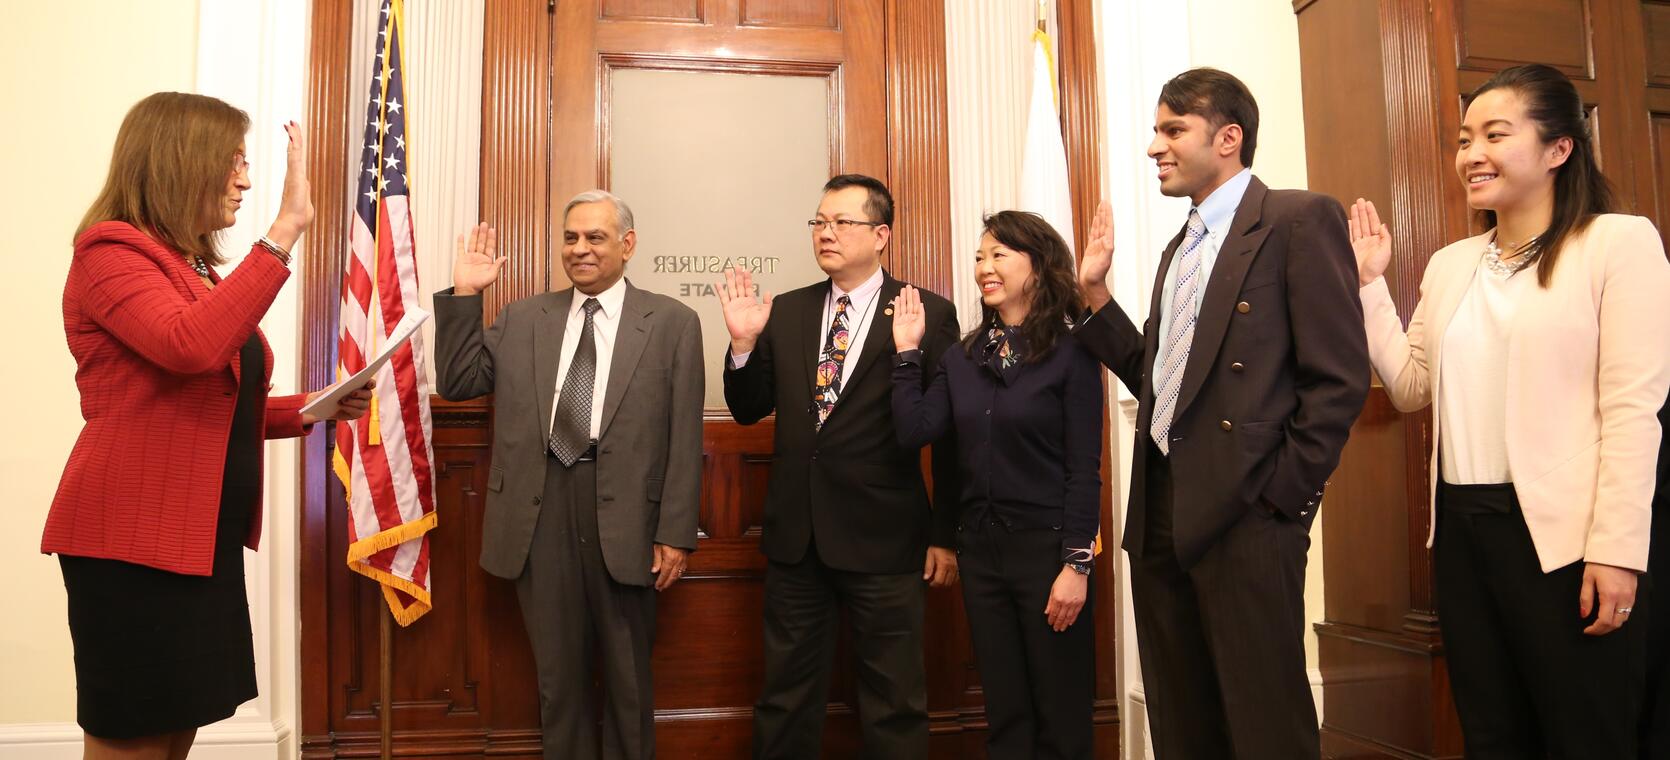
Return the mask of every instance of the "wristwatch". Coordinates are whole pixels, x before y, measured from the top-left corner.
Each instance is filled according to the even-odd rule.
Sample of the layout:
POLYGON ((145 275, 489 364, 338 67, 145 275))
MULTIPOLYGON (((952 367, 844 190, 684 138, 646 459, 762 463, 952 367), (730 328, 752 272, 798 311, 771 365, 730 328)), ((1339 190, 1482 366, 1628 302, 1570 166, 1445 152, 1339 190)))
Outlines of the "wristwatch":
POLYGON ((1092 572, 1093 566, 1091 563, 1065 562, 1065 566, 1072 569, 1076 573, 1085 576, 1089 576, 1092 572))
POLYGON ((920 366, 922 362, 923 353, 921 349, 910 349, 908 350, 899 352, 894 355, 895 366, 901 366, 905 364, 915 364, 920 366))

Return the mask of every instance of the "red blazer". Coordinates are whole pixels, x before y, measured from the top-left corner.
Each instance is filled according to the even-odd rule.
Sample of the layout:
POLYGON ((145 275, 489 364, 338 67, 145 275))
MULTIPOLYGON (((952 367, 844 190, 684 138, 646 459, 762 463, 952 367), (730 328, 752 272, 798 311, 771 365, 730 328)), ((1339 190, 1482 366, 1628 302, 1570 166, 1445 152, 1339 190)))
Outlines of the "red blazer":
MULTIPOLYGON (((210 575, 223 471, 240 374, 239 351, 288 278, 291 270, 263 251, 254 251, 211 292, 181 256, 124 222, 102 222, 79 236, 64 292, 63 315, 69 348, 77 363, 76 379, 85 425, 71 453, 46 522, 41 552, 115 559, 185 574, 210 575)), ((306 433, 299 411, 305 396, 266 397, 263 383, 265 438, 295 437, 306 433)), ((245 546, 257 548, 261 527, 259 501, 245 546)), ((272 371, 272 352, 262 336, 267 379, 272 371)))

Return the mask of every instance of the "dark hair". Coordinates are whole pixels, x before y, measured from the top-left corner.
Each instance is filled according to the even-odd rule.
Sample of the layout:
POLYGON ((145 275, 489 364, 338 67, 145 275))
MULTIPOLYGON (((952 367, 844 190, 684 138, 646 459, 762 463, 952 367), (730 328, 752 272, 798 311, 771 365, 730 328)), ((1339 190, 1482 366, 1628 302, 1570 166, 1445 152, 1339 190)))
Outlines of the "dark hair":
POLYGON ((1200 115, 1211 127, 1213 134, 1229 123, 1241 126, 1242 140, 1239 158, 1243 167, 1251 167, 1256 152, 1259 115, 1257 103, 1250 91, 1238 78, 1221 70, 1203 67, 1189 70, 1171 79, 1162 87, 1159 102, 1178 115, 1200 115))
MULTIPOLYGON (((1537 274, 1539 286, 1547 287, 1562 247, 1572 236, 1583 231, 1596 216, 1616 210, 1616 200, 1610 184, 1600 170, 1581 98, 1570 80, 1555 68, 1540 63, 1504 68, 1472 93, 1471 100, 1494 89, 1512 90, 1522 99, 1527 116, 1536 124, 1539 137, 1544 144, 1570 137, 1572 149, 1566 161, 1556 169, 1552 218, 1548 228, 1526 245, 1525 264, 1541 261, 1537 274)), ((1487 228, 1497 226, 1495 211, 1483 209, 1477 212, 1477 220, 1487 228)))
POLYGON ((869 191, 868 198, 864 206, 865 213, 871 218, 868 220, 891 226, 894 218, 894 201, 886 185, 879 180, 869 176, 860 174, 842 174, 832 178, 823 186, 823 192, 827 193, 851 187, 862 187, 869 191))
MULTIPOLYGON (((1086 308, 1076 283, 1073 255, 1060 234, 1038 214, 1024 211, 1006 210, 984 216, 982 234, 989 234, 1004 246, 1029 256, 1033 271, 1033 277, 1024 290, 1031 298, 1030 310, 1020 330, 1025 362, 1031 362, 1047 356, 1060 338, 1068 332, 1069 324, 1081 317, 1086 308)), ((963 340, 964 349, 971 358, 986 345, 986 331, 1001 322, 997 309, 982 304, 982 320, 963 340)))

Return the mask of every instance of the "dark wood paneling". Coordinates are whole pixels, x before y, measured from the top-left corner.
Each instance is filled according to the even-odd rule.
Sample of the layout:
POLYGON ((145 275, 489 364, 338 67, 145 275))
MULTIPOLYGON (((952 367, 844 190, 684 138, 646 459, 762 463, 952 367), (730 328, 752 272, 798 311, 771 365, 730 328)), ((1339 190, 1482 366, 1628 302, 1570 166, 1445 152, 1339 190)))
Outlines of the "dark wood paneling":
MULTIPOLYGON (((480 172, 480 218, 496 229, 499 252, 510 259, 498 282, 484 292, 484 310, 490 322, 505 304, 556 287, 561 269, 552 265, 549 218, 551 203, 562 203, 581 187, 564 195, 551 184, 547 166, 553 158, 550 139, 552 19, 543 2, 526 1, 518 2, 495 2, 485 5, 480 172)), ((564 156, 581 146, 566 146, 556 156, 564 156)), ((570 101, 567 90, 558 107, 570 101)), ((595 7, 586 19, 595 18, 595 7)), ((564 3, 563 8, 582 4, 564 3)))
POLYGON ((1102 131, 1095 31, 1096 15, 1093 0, 1059 0, 1057 6, 1059 37, 1059 80, 1062 129, 1073 205, 1075 250, 1083 252, 1098 204, 1103 194, 1100 172, 1102 131))
POLYGON ((1457 0, 1459 66, 1466 68, 1489 70, 1526 62, 1542 62, 1558 67, 1574 78, 1593 79, 1589 0, 1457 0))
MULTIPOLYGON (((886 264, 900 276, 945 293, 950 289, 943 4, 913 0, 836 0, 832 3, 705 0, 695 3, 612 0, 521 0, 487 4, 484 46, 481 211, 512 263, 488 297, 487 320, 511 300, 566 286, 551 241, 567 197, 608 183, 607 104, 599 90, 611 65, 823 76, 831 85, 831 172, 859 171, 887 179, 899 199, 897 231, 886 264)), ((491 430, 491 399, 451 403, 433 400, 439 528, 431 534, 436 607, 421 622, 394 632, 395 686, 388 698, 394 719, 396 752, 402 756, 531 757, 539 755, 537 700, 531 659, 512 584, 486 575, 477 565, 491 430)), ((763 558, 758 549, 772 451, 771 422, 742 428, 718 413, 706 422, 699 542, 686 579, 659 598, 655 659, 657 740, 664 757, 719 759, 747 755, 752 703, 760 686, 763 558)), ((377 631, 385 607, 374 585, 342 569, 346 538, 341 490, 328 473, 325 432, 310 438, 303 470, 302 754, 309 758, 373 755, 378 744, 377 631)), ((932 758, 959 758, 984 752, 983 702, 958 589, 928 592, 927 666, 932 758)), ((309 121, 327 134, 314 142, 315 193, 321 219, 345 220, 346 116, 364 104, 345 91, 350 0, 316 0, 309 121)), ((306 376, 320 385, 331 376, 340 249, 307 271, 304 305, 306 376)), ((856 757, 860 752, 850 649, 843 636, 829 694, 825 757, 856 757)), ((1094 165, 1095 139, 1074 132, 1095 127, 1094 51, 1087 36, 1073 45, 1068 143, 1094 165)), ((1098 757, 1117 757, 1119 732, 1117 684, 1110 664, 1101 669, 1095 713, 1098 757)), ((1104 663, 1111 663, 1116 628, 1111 551, 1103 556, 1097 589, 1104 663)), ((1088 3, 1075 0, 1074 18, 1089 21, 1088 3)), ((1095 185, 1094 167, 1076 180, 1095 185)), ((324 239, 346 240, 338 228, 324 239)))
POLYGON ((766 27, 797 26, 840 29, 839 3, 834 0, 740 0, 739 24, 743 26, 759 26, 766 27))
MULTIPOLYGON (((1533 62, 1555 65, 1572 77, 1587 106, 1600 157, 1625 209, 1664 217, 1665 167, 1656 151, 1652 162, 1641 160, 1670 130, 1649 115, 1656 96, 1663 92, 1663 114, 1670 119, 1670 88, 1657 88, 1649 78, 1651 45, 1670 45, 1649 30, 1666 3, 1629 0, 1294 0, 1299 23, 1310 187, 1348 203, 1358 197, 1373 199, 1394 233, 1394 257, 1387 278, 1400 312, 1407 321, 1417 304, 1419 280, 1433 251, 1477 231, 1453 168, 1455 144, 1467 94, 1503 67, 1533 62)), ((1377 385, 1355 427, 1329 491, 1329 519, 1324 521, 1325 621, 1317 625, 1324 685, 1324 748, 1327 757, 1459 758, 1461 748, 1434 608, 1431 552, 1425 546, 1430 520, 1430 411, 1400 416, 1377 385)))
POLYGON ((698 22, 702 21, 703 0, 602 0, 600 16, 605 21, 667 21, 698 22))
MULTIPOLYGON (((945 66, 945 27, 943 5, 939 2, 907 2, 887 2, 885 29, 874 30, 886 38, 886 117, 888 121, 885 175, 899 210, 885 264, 891 273, 902 279, 941 294, 951 293, 949 163, 945 66)), ((849 61, 855 60, 862 38, 849 32, 849 61)))
MULTIPOLYGON (((1670 108, 1662 112, 1655 112, 1651 115, 1652 165, 1655 172, 1656 203, 1657 220, 1670 220, 1670 108)), ((1666 226, 1660 223, 1661 239, 1667 235, 1666 226)), ((1670 238, 1666 238, 1666 248, 1670 251, 1670 238)))
MULTIPOLYGON (((315 0, 311 5, 307 106, 307 162, 315 220, 296 261, 300 277, 300 360, 302 388, 324 387, 334 375, 342 263, 346 257, 349 205, 346 190, 349 150, 350 97, 347 86, 353 0, 315 0)), ((300 589, 320 589, 332 574, 346 574, 342 556, 331 557, 322 538, 334 516, 328 512, 327 493, 341 489, 329 467, 330 424, 324 424, 301 442, 298 489, 301 508, 299 517, 300 543, 298 554, 300 589)), ((300 593, 300 727, 304 752, 307 746, 306 737, 323 735, 332 730, 334 714, 329 706, 335 683, 328 658, 332 643, 324 623, 332 613, 332 600, 323 594, 300 593)))

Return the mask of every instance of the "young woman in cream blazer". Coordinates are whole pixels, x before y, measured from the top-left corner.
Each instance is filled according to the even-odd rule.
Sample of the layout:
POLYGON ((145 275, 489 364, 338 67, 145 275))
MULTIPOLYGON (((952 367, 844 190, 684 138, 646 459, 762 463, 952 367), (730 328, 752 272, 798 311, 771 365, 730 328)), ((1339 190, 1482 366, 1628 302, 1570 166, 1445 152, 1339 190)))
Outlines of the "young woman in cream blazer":
POLYGON ((1448 246, 1431 256, 1406 333, 1382 275, 1390 259, 1390 234, 1371 204, 1360 199, 1352 208, 1351 233, 1358 257, 1370 358, 1394 405, 1405 413, 1434 407, 1431 473, 1437 607, 1468 758, 1634 757, 1644 672, 1645 576, 1660 427, 1655 415, 1670 385, 1670 267, 1656 229, 1645 218, 1616 214, 1587 133, 1581 99, 1567 78, 1551 67, 1532 65, 1503 70, 1476 91, 1462 124, 1455 165, 1471 205, 1492 229, 1448 246))

